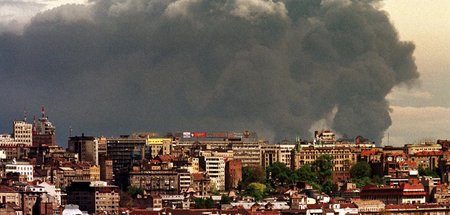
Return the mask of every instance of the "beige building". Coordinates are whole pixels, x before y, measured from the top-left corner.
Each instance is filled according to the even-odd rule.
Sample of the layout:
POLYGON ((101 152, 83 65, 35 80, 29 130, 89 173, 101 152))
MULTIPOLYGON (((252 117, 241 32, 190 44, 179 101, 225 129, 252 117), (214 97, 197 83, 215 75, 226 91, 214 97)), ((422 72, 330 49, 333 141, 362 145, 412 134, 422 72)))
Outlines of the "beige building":
POLYGON ((181 150, 191 151, 191 156, 194 155, 198 156, 198 150, 224 151, 229 150, 233 151, 233 159, 237 159, 242 160, 243 166, 262 166, 261 157, 261 145, 267 143, 267 141, 257 139, 256 133, 247 131, 243 132, 216 132, 212 133, 202 132, 190 132, 176 133, 174 145, 181 150))
POLYGON ((17 205, 20 205, 20 195, 19 191, 14 189, 14 188, 4 185, 0 185, 0 203, 4 204, 9 203, 13 203, 17 205))
POLYGON ((13 124, 13 134, 14 140, 16 144, 22 144, 26 146, 31 146, 32 144, 32 124, 24 122, 25 121, 14 121, 13 124))
POLYGON ((345 147, 306 147, 304 148, 300 148, 293 151, 292 164, 292 169, 297 169, 306 164, 312 164, 319 156, 324 155, 331 155, 333 158, 333 180, 336 181, 347 180, 350 176, 349 171, 352 165, 356 164, 356 154, 352 153, 351 148, 345 147))
POLYGON ((129 178, 130 186, 137 187, 144 189, 147 193, 152 194, 177 194, 179 191, 179 172, 172 170, 153 170, 151 171, 138 171, 129 173, 129 178))
POLYGON ((385 205, 382 201, 378 200, 358 200, 360 201, 355 201, 354 204, 357 205, 358 209, 360 214, 380 214, 380 212, 384 211, 385 207, 385 205))
POLYGON ((99 166, 93 165, 89 167, 90 176, 90 180, 93 181, 99 181, 100 179, 100 170, 99 166))
POLYGON ((426 142, 427 143, 413 144, 406 144, 405 147, 406 151, 408 155, 413 155, 419 152, 424 152, 441 151, 442 149, 442 145, 439 144, 426 142))
POLYGON ((67 190, 68 204, 75 204, 80 206, 80 210, 86 211, 90 214, 119 214, 119 203, 120 199, 119 192, 120 191, 117 186, 107 185, 107 183, 102 181, 74 181, 70 187, 69 186, 67 190))
POLYGON ((153 158, 159 155, 163 155, 170 154, 171 152, 172 139, 170 138, 148 138, 147 141, 147 145, 149 146, 151 153, 151 157, 153 158))
POLYGON ((113 164, 112 160, 107 160, 105 156, 102 156, 100 159, 99 166, 100 164, 100 180, 105 181, 112 181, 113 179, 113 164))
POLYGON ((234 143, 232 145, 232 149, 234 153, 234 159, 243 161, 242 162, 242 166, 244 167, 249 166, 256 166, 258 167, 262 165, 261 158, 261 145, 265 144, 267 142, 261 141, 242 141, 244 142, 234 143))
POLYGON ((204 151, 201 151, 200 154, 202 156, 212 156, 223 157, 225 161, 229 160, 233 160, 234 156, 234 152, 231 150, 208 150, 204 151))
POLYGON ((270 165, 276 162, 280 162, 285 164, 288 167, 292 166, 291 165, 291 160, 292 150, 294 150, 296 145, 294 144, 264 144, 261 146, 262 156, 262 164, 263 168, 265 168, 270 165))
POLYGON ((16 145, 15 140, 10 134, 0 134, 0 147, 7 146, 14 146, 16 145))
POLYGON ((71 166, 73 167, 68 166, 58 167, 59 168, 53 170, 53 175, 51 183, 52 182, 58 188, 66 187, 70 186, 73 181, 80 180, 90 180, 91 176, 90 170, 90 166, 86 165, 81 165, 77 166, 71 166))

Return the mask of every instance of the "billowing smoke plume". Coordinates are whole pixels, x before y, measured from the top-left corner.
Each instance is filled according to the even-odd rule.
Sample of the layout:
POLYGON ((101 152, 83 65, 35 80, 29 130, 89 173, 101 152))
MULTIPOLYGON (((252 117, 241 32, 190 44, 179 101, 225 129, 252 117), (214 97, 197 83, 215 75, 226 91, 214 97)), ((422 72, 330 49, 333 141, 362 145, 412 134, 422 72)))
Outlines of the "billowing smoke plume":
POLYGON ((70 125, 76 131, 97 135, 114 135, 138 131, 202 131, 255 130, 263 137, 275 139, 312 136, 308 130, 317 121, 336 111, 332 126, 337 132, 351 136, 361 135, 379 143, 385 130, 390 126, 389 105, 385 97, 395 85, 412 83, 418 76, 412 55, 414 44, 400 41, 386 13, 380 10, 370 1, 287 0, 283 1, 259 0, 98 0, 88 5, 66 5, 37 15, 21 35, 3 33, 0 37, 0 94, 3 124, 21 113, 24 108, 31 112, 43 104, 50 109, 50 118, 58 127, 59 135, 66 135, 70 125))

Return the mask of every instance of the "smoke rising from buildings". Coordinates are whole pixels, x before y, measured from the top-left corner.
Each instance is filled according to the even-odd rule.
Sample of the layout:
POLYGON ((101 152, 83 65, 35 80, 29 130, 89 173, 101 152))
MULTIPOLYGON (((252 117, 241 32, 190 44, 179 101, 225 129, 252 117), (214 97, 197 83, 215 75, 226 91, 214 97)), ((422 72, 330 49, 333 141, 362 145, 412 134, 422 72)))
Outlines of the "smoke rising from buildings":
POLYGON ((97 0, 88 5, 66 5, 36 15, 21 35, 3 32, 0 36, 0 97, 2 101, 2 123, 11 121, 10 116, 18 116, 23 108, 36 109, 43 103, 51 113, 50 118, 57 127, 62 136, 70 125, 76 131, 107 135, 146 130, 157 131, 200 131, 255 130, 261 136, 277 140, 298 136, 306 138, 312 137, 308 130, 312 125, 335 111, 331 126, 338 132, 350 136, 361 135, 379 143, 385 130, 390 126, 389 105, 385 98, 394 86, 413 83, 419 77, 413 57, 414 44, 400 40, 386 13, 377 9, 376 2, 366 1, 287 0, 283 1, 251 0, 97 0))

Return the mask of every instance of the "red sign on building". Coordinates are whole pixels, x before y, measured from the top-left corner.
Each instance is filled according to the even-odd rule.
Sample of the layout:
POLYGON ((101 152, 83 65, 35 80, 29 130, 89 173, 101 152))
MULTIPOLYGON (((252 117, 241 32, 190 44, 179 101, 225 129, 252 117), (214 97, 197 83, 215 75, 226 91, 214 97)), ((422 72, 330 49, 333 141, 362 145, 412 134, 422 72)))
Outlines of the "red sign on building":
POLYGON ((201 138, 205 138, 206 136, 206 132, 194 132, 193 135, 193 137, 201 138))

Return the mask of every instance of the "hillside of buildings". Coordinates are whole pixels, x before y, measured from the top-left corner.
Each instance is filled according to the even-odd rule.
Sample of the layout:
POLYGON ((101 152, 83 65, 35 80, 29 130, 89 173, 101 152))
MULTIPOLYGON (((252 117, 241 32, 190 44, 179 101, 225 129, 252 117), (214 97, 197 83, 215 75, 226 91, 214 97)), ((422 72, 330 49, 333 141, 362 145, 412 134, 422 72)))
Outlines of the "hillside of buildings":
POLYGON ((413 214, 421 213, 436 214, 450 214, 450 193, 448 188, 450 167, 449 140, 408 144, 401 147, 386 146, 380 147, 364 137, 337 138, 331 130, 316 131, 313 140, 286 140, 274 143, 268 141, 251 131, 213 132, 172 132, 162 135, 152 132, 143 132, 111 137, 79 135, 68 137, 67 149, 56 144, 56 129, 42 110, 41 117, 30 122, 25 120, 13 122, 13 133, 0 135, 0 214, 24 215, 29 214, 51 215, 80 214, 243 214, 413 214))

